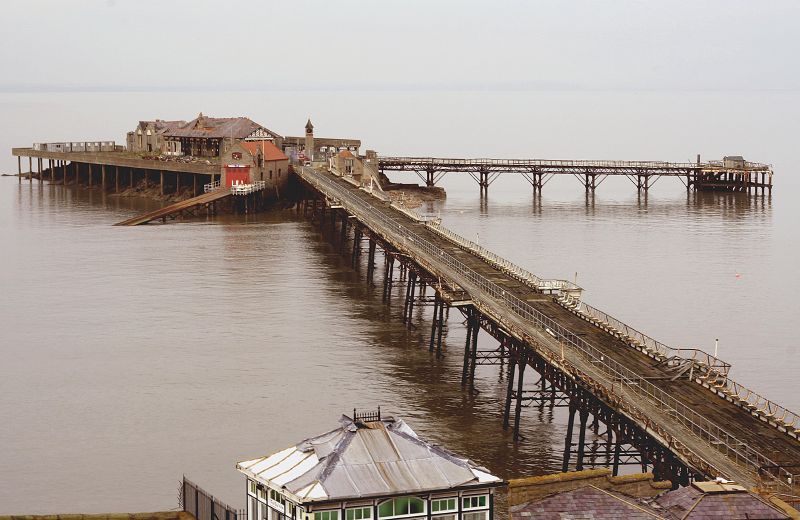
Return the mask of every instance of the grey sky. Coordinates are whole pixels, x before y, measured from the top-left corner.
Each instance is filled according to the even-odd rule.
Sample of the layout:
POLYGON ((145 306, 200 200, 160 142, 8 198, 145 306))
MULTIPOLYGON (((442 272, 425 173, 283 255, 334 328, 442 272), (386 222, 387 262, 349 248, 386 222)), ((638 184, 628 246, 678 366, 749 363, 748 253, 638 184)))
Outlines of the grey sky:
POLYGON ((800 89, 800 71, 796 66, 800 39, 796 26, 800 16, 800 1, 683 0, 677 1, 526 1, 344 0, 333 1, 89 0, 4 0, 0 48, 0 90, 31 90, 71 88, 261 89, 310 88, 508 88, 512 89, 577 88, 800 89))

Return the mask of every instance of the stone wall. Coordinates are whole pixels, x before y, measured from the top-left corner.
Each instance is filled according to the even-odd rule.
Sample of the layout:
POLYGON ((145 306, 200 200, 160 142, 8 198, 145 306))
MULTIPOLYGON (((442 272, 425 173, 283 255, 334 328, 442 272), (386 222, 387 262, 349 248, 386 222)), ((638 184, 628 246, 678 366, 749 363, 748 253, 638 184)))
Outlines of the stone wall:
POLYGON ((611 470, 605 469, 596 469, 509 480, 508 489, 508 501, 509 507, 526 503, 559 492, 568 491, 587 486, 594 486, 598 488, 618 492, 635 497, 648 497, 657 495, 671 489, 671 481, 654 482, 652 473, 643 473, 614 477, 611 470))

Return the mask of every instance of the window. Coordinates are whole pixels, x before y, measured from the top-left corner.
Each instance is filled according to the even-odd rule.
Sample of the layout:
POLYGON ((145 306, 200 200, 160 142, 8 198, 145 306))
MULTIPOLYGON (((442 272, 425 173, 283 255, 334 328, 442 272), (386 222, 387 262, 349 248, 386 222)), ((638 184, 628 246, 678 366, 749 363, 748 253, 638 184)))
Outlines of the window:
POLYGON ((433 518, 435 520, 456 520, 457 515, 455 514, 447 514, 445 515, 434 516, 433 518))
POLYGON ((337 509, 332 511, 320 511, 314 513, 314 520, 338 520, 338 516, 339 512, 337 509))
POLYGON ((487 520, 488 515, 488 511, 476 511, 474 512, 468 512, 462 513, 462 520, 487 520))
POLYGON ((278 178, 281 178, 282 169, 279 168, 278 171, 278 178))
POLYGON ((257 494, 257 486, 255 481, 250 480, 248 481, 249 487, 249 493, 254 496, 257 494))
POLYGON ((414 515, 425 514, 425 501, 414 497, 400 497, 382 502, 378 507, 378 518, 385 518, 414 515))
POLYGON ((280 503, 281 505, 285 505, 285 498, 278 492, 276 490, 270 489, 269 491, 270 499, 280 503))
POLYGON ((462 506, 463 510, 483 508, 487 507, 487 495, 482 495, 476 496, 463 497, 462 506))
POLYGON ((258 491, 258 498, 263 501, 266 501, 266 490, 263 488, 259 488, 258 491))
POLYGON ((431 513, 433 514, 447 512, 452 512, 457 511, 457 498, 448 498, 446 499, 436 499, 431 501, 431 513))
POLYGON ((360 508, 350 508, 346 510, 346 520, 363 520, 372 518, 372 507, 362 507, 360 508))

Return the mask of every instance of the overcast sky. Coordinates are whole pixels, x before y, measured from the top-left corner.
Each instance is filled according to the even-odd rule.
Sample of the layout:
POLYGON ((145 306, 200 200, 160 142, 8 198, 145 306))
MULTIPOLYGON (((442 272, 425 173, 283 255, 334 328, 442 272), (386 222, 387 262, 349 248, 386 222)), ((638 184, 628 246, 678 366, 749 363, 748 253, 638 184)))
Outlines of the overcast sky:
POLYGON ((128 0, 2 0, 3 14, 0 30, 0 90, 83 89, 361 89, 434 88, 451 89, 799 89, 800 1, 687 0, 655 1, 610 0, 606 1, 530 0, 490 1, 382 0, 294 1, 128 0))

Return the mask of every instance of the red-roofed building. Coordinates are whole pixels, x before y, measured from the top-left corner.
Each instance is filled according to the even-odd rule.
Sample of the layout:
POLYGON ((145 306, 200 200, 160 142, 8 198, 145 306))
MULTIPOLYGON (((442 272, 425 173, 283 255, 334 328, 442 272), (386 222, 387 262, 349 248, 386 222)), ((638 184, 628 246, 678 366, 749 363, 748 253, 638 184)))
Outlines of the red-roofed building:
POLYGON ((222 169, 222 176, 221 181, 223 185, 230 185, 233 180, 249 183, 263 180, 266 184, 266 191, 271 194, 276 195, 284 192, 288 183, 289 165, 289 158, 272 142, 263 140, 261 141, 241 141, 235 142, 224 151, 220 157, 222 169), (241 178, 241 172, 247 171, 248 180, 241 178), (236 178, 226 174, 226 172, 236 172, 236 178))

